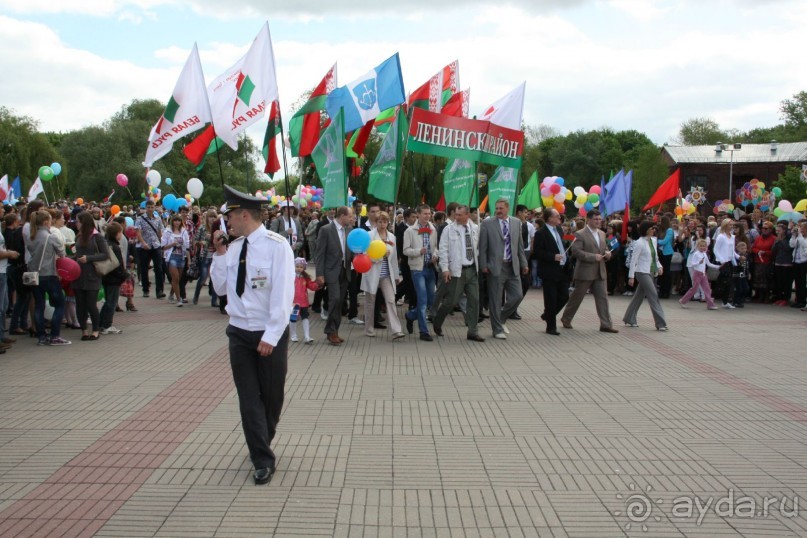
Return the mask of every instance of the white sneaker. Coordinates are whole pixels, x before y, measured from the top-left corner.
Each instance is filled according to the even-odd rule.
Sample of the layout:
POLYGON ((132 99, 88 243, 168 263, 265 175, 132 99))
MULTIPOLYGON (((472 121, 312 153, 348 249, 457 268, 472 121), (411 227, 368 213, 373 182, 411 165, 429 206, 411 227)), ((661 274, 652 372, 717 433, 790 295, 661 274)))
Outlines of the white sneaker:
POLYGON ((175 302, 175 297, 173 293, 170 293, 168 299, 169 302, 175 302))
POLYGON ((174 298, 172 297, 174 296, 170 297, 169 296, 168 303, 170 304, 174 304, 176 302, 174 298))
POLYGON ((729 303, 727 303, 723 305, 724 308, 729 309, 734 309, 736 308, 733 304, 729 303))
POLYGON ((110 334, 121 334, 122 330, 117 328, 113 326, 109 326, 111 327, 101 329, 100 333, 105 335, 110 334))
POLYGON ((396 302, 397 307, 398 306, 403 306, 405 304, 405 300, 403 297, 396 302))
POLYGON ((507 324, 502 324, 502 328, 504 333, 506 334, 510 334, 510 332, 506 325, 507 324))
POLYGON ((327 321, 328 319, 327 313, 323 312, 321 314, 321 320, 323 321, 327 321))
POLYGON ((290 340, 292 341, 290 342, 298 342, 298 337, 296 335, 292 335, 290 340))
POLYGON ((364 325, 364 321, 363 321, 357 317, 356 317, 349 320, 349 323, 353 325, 364 325))
POLYGON ((507 338, 507 336, 502 332, 503 333, 498 333, 494 335, 494 338, 504 340, 508 339, 507 338))
POLYGON ((633 296, 633 292, 629 291, 626 291, 622 293, 622 296, 627 296, 625 297, 632 296, 633 296))
POLYGON ((182 307, 183 305, 182 301, 178 301, 177 303, 176 301, 176 307, 182 307))
POLYGON ((310 338, 306 338, 304 342, 307 345, 312 345, 314 343, 314 339, 310 338))

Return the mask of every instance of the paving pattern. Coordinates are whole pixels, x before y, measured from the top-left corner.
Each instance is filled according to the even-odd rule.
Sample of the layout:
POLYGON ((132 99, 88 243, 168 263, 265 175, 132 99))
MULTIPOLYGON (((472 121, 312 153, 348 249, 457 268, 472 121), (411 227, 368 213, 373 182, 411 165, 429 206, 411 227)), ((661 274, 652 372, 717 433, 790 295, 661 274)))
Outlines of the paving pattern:
MULTIPOLYGON (((156 299, 137 299, 139 313, 116 313, 115 324, 125 332, 60 348, 42 348, 24 336, 0 360, 0 536, 595 536, 807 536, 807 314, 794 309, 752 304, 742 311, 707 311, 704 304, 682 310, 674 300, 663 301, 671 332, 655 332, 648 308, 640 312, 638 329, 620 327, 619 335, 600 333, 592 299, 587 297, 570 329, 555 337, 543 334, 541 290, 531 290, 520 309, 524 320, 508 322, 511 333, 506 341, 467 342, 461 315, 451 316, 444 325, 445 336, 427 344, 412 336, 392 344, 386 329, 367 339, 361 327, 342 325, 346 344, 336 348, 324 344, 321 321, 313 314, 314 345, 291 344, 286 403, 276 442, 278 470, 269 486, 255 487, 241 428, 224 335, 226 318, 207 305, 176 308, 156 299)), ((610 297, 612 317, 618 322, 627 305, 626 297, 610 297)), ((480 334, 491 337, 487 321, 480 334)))

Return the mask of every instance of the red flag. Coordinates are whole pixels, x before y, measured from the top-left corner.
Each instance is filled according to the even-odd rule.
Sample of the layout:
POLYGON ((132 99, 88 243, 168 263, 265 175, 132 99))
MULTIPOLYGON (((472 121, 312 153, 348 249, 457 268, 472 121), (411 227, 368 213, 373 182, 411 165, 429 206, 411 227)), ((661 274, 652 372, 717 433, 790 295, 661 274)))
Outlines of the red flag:
POLYGON ((355 133, 351 139, 353 143, 352 147, 348 146, 348 151, 352 150, 356 156, 361 156, 363 153, 370 136, 374 124, 374 120, 369 120, 362 128, 355 132, 355 133))
POLYGON ((441 111, 442 114, 458 117, 467 117, 468 115, 469 99, 470 89, 455 93, 447 102, 446 102, 441 111))
POLYGON ((438 202, 435 207, 435 210, 440 211, 445 211, 446 209, 445 197, 444 194, 443 194, 438 202))
POLYGON ((676 197, 679 191, 680 177, 680 167, 664 181, 650 199, 647 204, 643 207, 643 211, 653 206, 659 205, 668 200, 676 197))
POLYGON ((627 238, 628 227, 628 223, 630 219, 630 209, 629 204, 626 203, 623 217, 621 235, 621 242, 624 243, 627 238))
POLYGON ((264 170, 271 178, 276 172, 280 170, 280 163, 277 156, 276 143, 280 133, 280 122, 279 103, 276 99, 272 103, 263 145, 262 152, 266 162, 264 170))
POLYGON ((203 160, 210 145, 216 137, 215 131, 212 124, 211 124, 199 135, 192 141, 184 147, 183 152, 186 157, 196 166, 199 166, 203 160))

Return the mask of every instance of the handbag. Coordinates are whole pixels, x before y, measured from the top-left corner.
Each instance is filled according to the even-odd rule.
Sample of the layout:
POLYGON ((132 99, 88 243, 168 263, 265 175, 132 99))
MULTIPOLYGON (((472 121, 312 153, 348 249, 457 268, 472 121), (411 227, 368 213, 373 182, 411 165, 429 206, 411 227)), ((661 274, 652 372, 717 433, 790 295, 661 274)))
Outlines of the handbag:
POLYGON ((671 265, 682 265, 683 263, 683 255, 681 252, 675 251, 672 255, 671 261, 671 265))
POLYGON ((45 250, 47 247, 47 239, 43 248, 39 266, 37 271, 27 271, 23 272, 22 277, 22 281, 23 285, 30 286, 39 286, 39 276, 44 258, 45 250))
MULTIPOLYGON (((118 267, 120 264, 117 258, 110 250, 107 245, 107 258, 104 260, 92 262, 95 268, 96 273, 100 276, 106 275, 118 267)), ((97 253, 101 253, 96 238, 95 243, 97 253)))
POLYGON ((121 284, 119 292, 120 296, 129 298, 134 296, 134 279, 132 275, 128 273, 126 280, 121 284))
POLYGON ((191 281, 198 279, 200 274, 199 264, 198 260, 198 256, 193 258, 192 262, 188 265, 187 273, 187 278, 191 281))

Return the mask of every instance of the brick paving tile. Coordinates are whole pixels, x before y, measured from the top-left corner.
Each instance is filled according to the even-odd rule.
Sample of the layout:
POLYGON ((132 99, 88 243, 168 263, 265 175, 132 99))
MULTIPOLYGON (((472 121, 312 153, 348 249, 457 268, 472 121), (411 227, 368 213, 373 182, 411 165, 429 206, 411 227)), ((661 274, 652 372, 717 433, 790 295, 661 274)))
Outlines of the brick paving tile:
MULTIPOLYGON (((279 469, 268 486, 253 486, 226 350, 225 317, 205 306, 174 309, 163 300, 136 298, 140 312, 115 315, 123 333, 94 343, 78 342, 54 352, 22 339, 0 359, 0 535, 5 536, 551 536, 802 536, 807 534, 807 518, 792 503, 807 496, 807 382, 800 333, 807 325, 803 312, 751 304, 743 312, 682 310, 672 301, 663 301, 671 331, 653 332, 649 311, 641 310, 638 329, 621 328, 618 336, 599 333, 592 299, 585 300, 571 329, 554 338, 543 334, 541 291, 530 290, 507 341, 467 342, 461 316, 450 316, 444 326, 446 335, 429 344, 410 337, 391 345, 388 330, 379 330, 375 339, 363 337, 363 328, 343 325, 346 343, 338 349, 325 345, 320 317, 312 315, 313 346, 291 344, 285 408, 275 443, 279 469), (702 515, 673 511, 674 505, 696 500, 713 503, 702 515), (737 517, 739 498, 757 502, 755 517, 737 517), (735 499, 732 517, 719 516, 714 503, 735 499)), ((618 321, 628 301, 621 297, 610 297, 611 316, 618 321)), ((485 321, 479 330, 487 337, 491 326, 485 321)))

